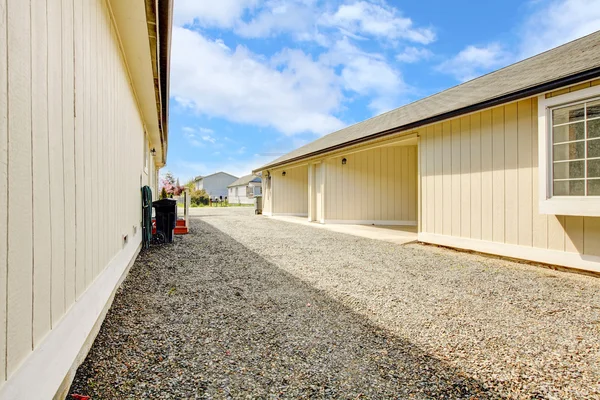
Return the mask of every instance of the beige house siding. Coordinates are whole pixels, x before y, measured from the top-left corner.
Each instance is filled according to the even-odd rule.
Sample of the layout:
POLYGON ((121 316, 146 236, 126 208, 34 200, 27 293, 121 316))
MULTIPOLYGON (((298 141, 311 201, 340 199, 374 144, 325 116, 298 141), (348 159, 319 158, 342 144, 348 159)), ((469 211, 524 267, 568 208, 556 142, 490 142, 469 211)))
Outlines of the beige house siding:
POLYGON ((547 249, 600 257, 600 218, 545 215, 538 213, 538 153, 537 98, 531 98, 419 129, 422 212, 421 232, 532 248, 547 249))
POLYGON ((0 286, 9 290, 0 297, 0 383, 9 378, 32 352, 62 320, 65 315, 112 259, 125 250, 140 245, 140 183, 156 185, 156 169, 150 159, 146 174, 143 167, 145 131, 119 47, 118 37, 104 0, 50 0, 46 1, 0 0, 0 150, 0 286), (128 235, 129 242, 124 244, 122 235, 128 235))
POLYGON ((325 161, 326 182, 325 187, 325 221, 378 222, 416 224, 417 220, 417 146, 389 146, 358 152, 329 159, 325 161), (346 165, 341 164, 344 157, 347 161, 346 165))
POLYGON ((271 179, 272 191, 272 208, 271 212, 275 215, 289 215, 308 216, 308 165, 303 165, 295 167, 273 170, 271 179), (285 171, 285 176, 282 175, 285 171))

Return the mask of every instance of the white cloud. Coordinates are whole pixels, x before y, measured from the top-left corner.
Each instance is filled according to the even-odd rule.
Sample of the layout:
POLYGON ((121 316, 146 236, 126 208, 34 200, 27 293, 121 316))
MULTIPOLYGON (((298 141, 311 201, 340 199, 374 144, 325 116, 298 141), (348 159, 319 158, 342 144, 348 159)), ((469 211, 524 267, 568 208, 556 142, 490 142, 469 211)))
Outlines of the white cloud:
POLYGON ((335 73, 332 69, 317 62, 300 50, 285 50, 268 61, 241 46, 230 52, 215 42, 207 39, 200 34, 183 28, 174 27, 173 34, 171 95, 181 104, 203 114, 225 118, 231 121, 262 126, 270 126, 288 135, 304 132, 323 134, 339 129, 345 125, 333 115, 343 98, 335 73))
POLYGON ((453 75, 460 81, 465 81, 512 63, 556 47, 596 31, 600 28, 600 2, 596 0, 553 0, 532 2, 528 5, 533 7, 533 11, 517 29, 519 44, 513 51, 509 51, 496 42, 480 47, 469 45, 454 57, 444 62, 437 67, 438 70, 453 75))
POLYGON ((365 96, 373 97, 369 106, 376 113, 387 111, 396 105, 396 98, 407 89, 399 71, 390 66, 382 55, 375 53, 366 53, 355 46, 345 37, 336 43, 329 52, 321 56, 321 60, 329 65, 341 68, 341 78, 344 89, 365 96))
POLYGON ((540 3, 541 7, 534 11, 524 24, 521 35, 522 39, 521 52, 519 59, 534 55, 594 32, 600 29, 600 2, 596 0, 555 0, 547 2, 540 3))
POLYGON ((512 61, 512 57, 499 43, 493 43, 488 45, 479 47, 471 45, 468 46, 451 59, 445 61, 436 67, 441 72, 453 75, 457 79, 461 81, 466 81, 503 66, 512 61))
POLYGON ((365 1, 359 1, 352 4, 343 4, 333 13, 326 13, 320 21, 322 24, 337 27, 353 33, 378 37, 388 39, 402 39, 423 44, 427 44, 435 41, 435 34, 431 28, 425 28, 415 27, 413 21, 409 18, 402 16, 396 8, 388 6, 384 1, 377 4, 365 1))
POLYGON ((402 52, 396 55, 396 60, 400 62, 409 63, 413 63, 430 58, 434 55, 431 51, 425 48, 407 47, 402 52))
POLYGON ((174 10, 174 24, 180 26, 196 22, 204 26, 231 27, 241 18, 245 10, 256 6, 259 0, 220 0, 216 1, 202 0, 176 0, 174 10))

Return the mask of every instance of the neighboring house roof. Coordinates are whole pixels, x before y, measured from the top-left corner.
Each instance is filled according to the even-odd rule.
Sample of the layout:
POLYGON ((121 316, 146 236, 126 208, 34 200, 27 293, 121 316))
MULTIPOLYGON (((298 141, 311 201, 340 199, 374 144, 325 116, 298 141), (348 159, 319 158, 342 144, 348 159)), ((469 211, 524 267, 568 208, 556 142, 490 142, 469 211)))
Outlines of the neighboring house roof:
POLYGON ((256 175, 252 174, 241 177, 237 180, 228 186, 229 187, 241 186, 245 186, 249 184, 251 182, 261 182, 261 178, 260 178, 256 175))
POLYGON ((254 171, 260 171, 383 136, 415 128, 420 126, 524 98, 600 76, 600 30, 589 35, 457 86, 327 135, 289 153, 254 171))
POLYGON ((227 173, 225 172, 218 172, 205 176, 199 176, 195 178, 195 181, 197 181, 205 179, 216 175, 223 174, 227 175, 233 178, 237 179, 239 178, 235 176, 227 173))

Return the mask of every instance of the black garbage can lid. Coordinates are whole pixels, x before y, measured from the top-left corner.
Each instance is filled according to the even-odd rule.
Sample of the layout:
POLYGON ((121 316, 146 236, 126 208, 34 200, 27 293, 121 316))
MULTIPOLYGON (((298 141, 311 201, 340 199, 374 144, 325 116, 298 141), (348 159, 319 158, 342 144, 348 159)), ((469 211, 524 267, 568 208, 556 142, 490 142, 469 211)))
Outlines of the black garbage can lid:
POLYGON ((162 200, 153 201, 152 206, 154 207, 161 208, 166 207, 164 208, 169 208, 176 207, 177 205, 177 200, 173 199, 160 199, 162 200))

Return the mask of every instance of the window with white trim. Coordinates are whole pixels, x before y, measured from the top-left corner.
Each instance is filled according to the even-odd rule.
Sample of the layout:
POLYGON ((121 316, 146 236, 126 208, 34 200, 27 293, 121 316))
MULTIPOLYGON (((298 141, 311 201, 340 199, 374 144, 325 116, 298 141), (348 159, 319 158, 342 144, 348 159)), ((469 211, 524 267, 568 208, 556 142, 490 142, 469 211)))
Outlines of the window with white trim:
POLYGON ((558 107, 551 109, 552 138, 552 196, 600 196, 600 98, 591 100, 565 106, 558 107))
POLYGON ((540 96, 538 102, 540 152, 539 156, 540 184, 540 212, 545 214, 568 215, 600 216, 600 87, 591 87, 562 95, 550 97, 540 96))

